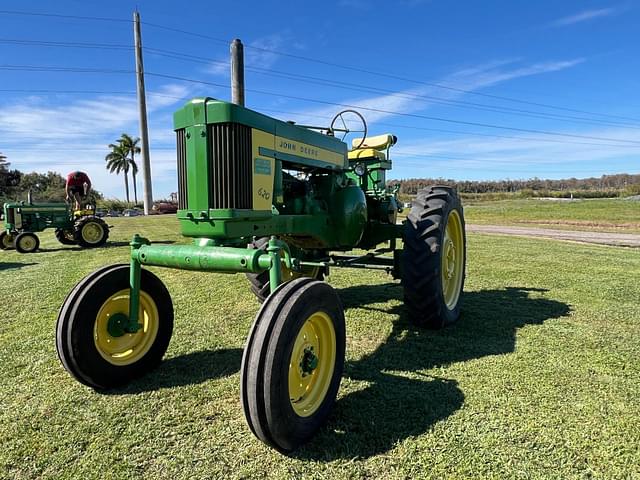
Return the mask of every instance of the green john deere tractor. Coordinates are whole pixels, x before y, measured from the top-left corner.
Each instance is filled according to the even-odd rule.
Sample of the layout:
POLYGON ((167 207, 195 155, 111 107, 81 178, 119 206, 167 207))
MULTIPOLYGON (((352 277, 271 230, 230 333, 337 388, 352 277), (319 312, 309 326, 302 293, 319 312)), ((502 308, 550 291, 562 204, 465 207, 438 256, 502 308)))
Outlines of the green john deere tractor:
POLYGON ((345 323, 342 304, 336 291, 321 279, 334 267, 381 269, 402 280, 408 317, 418 325, 438 329, 458 320, 465 272, 465 235, 463 210, 455 189, 436 185, 419 192, 405 222, 397 223, 398 203, 396 190, 386 186, 385 174, 392 164, 388 151, 397 139, 392 134, 367 138, 364 118, 361 138, 353 139, 351 150, 338 136, 354 130, 344 116, 361 116, 352 110, 339 113, 325 134, 266 116, 245 108, 209 98, 192 99, 173 116, 177 135, 178 217, 183 235, 194 239, 191 245, 160 245, 135 234, 128 263, 105 267, 85 277, 69 294, 59 312, 56 338, 57 350, 62 364, 79 382, 99 390, 118 387, 151 370, 162 360, 172 335, 174 311, 170 295, 160 279, 142 266, 159 266, 192 270, 246 273, 251 288, 262 304, 248 335, 241 366, 241 401, 249 428, 259 439, 285 453, 309 440, 326 419, 334 403, 341 379, 345 350, 345 323))
POLYGON ((85 248, 99 247, 107 241, 109 229, 105 222, 94 214, 94 209, 86 209, 73 211, 67 203, 36 203, 28 202, 4 203, 4 216, 5 222, 4 229, 0 234, 0 248, 5 249, 15 248, 19 253, 28 253, 35 252, 39 246, 39 237, 35 234, 49 228, 55 228, 55 235, 59 242, 65 245, 78 245, 85 248))

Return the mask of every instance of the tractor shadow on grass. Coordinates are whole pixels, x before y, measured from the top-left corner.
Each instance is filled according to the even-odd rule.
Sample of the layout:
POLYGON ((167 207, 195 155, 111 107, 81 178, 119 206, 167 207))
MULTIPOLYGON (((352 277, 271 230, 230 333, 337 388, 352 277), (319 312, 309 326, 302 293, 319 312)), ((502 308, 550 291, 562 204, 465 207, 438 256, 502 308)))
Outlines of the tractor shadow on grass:
POLYGON ((33 262, 28 263, 14 262, 0 262, 0 271, 14 269, 18 269, 29 266, 33 265, 37 265, 37 263, 33 262))
POLYGON ((112 395, 133 394, 176 387, 199 384, 209 380, 233 375, 239 371, 242 355, 242 349, 231 348, 229 349, 196 351, 164 360, 155 370, 134 381, 123 388, 105 391, 103 393, 112 395))
POLYGON ((455 380, 428 376, 421 371, 488 356, 514 352, 517 329, 527 325, 540 325, 547 320, 564 316, 570 312, 570 305, 543 297, 545 290, 522 288, 511 288, 463 293, 463 312, 458 324, 440 331, 432 331, 414 327, 405 316, 403 304, 395 305, 387 309, 367 306, 393 300, 402 302, 402 290, 396 283, 375 286, 355 286, 339 290, 345 309, 354 308, 377 310, 398 315, 389 338, 374 351, 359 360, 345 363, 343 381, 367 381, 368 387, 339 399, 328 423, 310 443, 294 455, 303 458, 328 461, 339 458, 364 458, 386 452, 408 437, 424 434, 438 422, 450 416, 463 406, 464 394, 455 380))

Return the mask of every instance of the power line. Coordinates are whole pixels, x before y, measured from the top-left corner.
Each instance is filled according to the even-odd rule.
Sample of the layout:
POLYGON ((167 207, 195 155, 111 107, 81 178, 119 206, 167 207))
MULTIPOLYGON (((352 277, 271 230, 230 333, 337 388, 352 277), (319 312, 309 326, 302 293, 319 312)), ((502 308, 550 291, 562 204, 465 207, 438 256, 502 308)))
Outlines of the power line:
MULTIPOLYGON (((640 119, 626 116, 615 115, 600 113, 543 103, 523 100, 512 97, 490 94, 475 91, 451 86, 440 83, 422 81, 401 76, 337 63, 301 55, 289 53, 262 47, 253 46, 249 44, 244 46, 247 49, 252 49, 256 50, 324 65, 376 76, 388 78, 462 93, 540 107, 591 115, 635 121, 640 123, 640 119)), ((149 26, 209 40, 229 44, 228 40, 221 39, 207 35, 174 28, 152 23, 141 22, 149 26)))
POLYGON ((42 71, 53 72, 89 73, 111 73, 128 74, 135 73, 135 70, 115 69, 94 68, 76 67, 43 66, 35 65, 8 65, 0 65, 0 70, 15 71, 33 71, 38 72, 42 71))
MULTIPOLYGON (((553 143, 583 145, 592 146, 612 147, 639 148, 633 145, 622 145, 601 143, 583 142, 545 138, 536 138, 511 136, 465 131, 443 129, 424 127, 412 125, 404 125, 381 122, 375 122, 376 125, 394 128, 406 129, 463 135, 520 140, 527 141, 536 141, 553 143)), ((134 91, 80 90, 63 90, 41 89, 0 89, 0 92, 25 93, 32 94, 38 93, 49 94, 98 94, 121 95, 137 95, 134 91)), ((303 112, 287 111, 263 108, 261 111, 285 114, 289 115, 319 118, 326 119, 326 117, 303 112)), ((148 91, 147 94, 151 96, 170 98, 180 100, 186 97, 181 97, 163 94, 158 92, 148 91)), ((12 129, 3 129, 15 133, 21 133, 12 129)), ((22 133, 33 133, 30 131, 26 131, 22 133)))
POLYGON ((17 11, 9 10, 0 10, 0 14, 10 15, 25 16, 29 16, 50 17, 70 19, 81 20, 101 21, 118 22, 132 23, 132 21, 124 19, 109 17, 86 16, 72 15, 67 15, 50 13, 36 12, 17 11))
MULTIPOLYGON (((564 133, 541 130, 495 125, 486 123, 457 120, 440 117, 400 112, 358 105, 325 101, 321 100, 254 89, 244 89, 247 91, 260 94, 280 97, 315 103, 363 110, 391 115, 403 116, 464 125, 476 126, 522 132, 582 139, 609 141, 628 143, 636 145, 640 145, 640 141, 593 136, 564 133)), ((218 83, 192 79, 171 75, 150 72, 146 72, 146 75, 159 77, 221 87, 227 87, 218 83)))
POLYGON ((14 39, 0 38, 0 43, 15 45, 32 46, 41 46, 61 48, 75 48, 100 49, 133 50, 133 46, 121 44, 88 43, 86 42, 71 42, 49 41, 34 40, 14 39))
POLYGON ((199 38, 205 39, 217 42, 227 45, 230 43, 229 40, 222 39, 203 34, 191 32, 184 30, 153 23, 144 21, 141 21, 141 24, 151 27, 183 34, 194 37, 199 38))
MULTIPOLYGON (((455 107, 535 118, 549 119, 599 125, 622 126, 629 128, 640 129, 638 125, 625 122, 614 122, 582 117, 529 110, 451 99, 430 95, 401 92, 356 83, 340 81, 312 76, 257 67, 246 66, 245 69, 259 74, 276 77, 290 79, 301 82, 321 85, 368 93, 380 93, 395 97, 421 100, 455 107)), ((144 49, 162 57, 205 64, 228 66, 229 62, 164 50, 148 47, 144 49)))
MULTIPOLYGON (((590 115, 628 120, 636 122, 640 120, 632 117, 600 113, 537 102, 528 101, 505 96, 484 93, 433 82, 427 82, 413 79, 406 77, 338 63, 301 55, 289 53, 267 48, 250 45, 245 45, 245 48, 266 52, 278 55, 348 70, 404 81, 462 93, 529 105, 590 115)), ((107 17, 67 15, 48 13, 5 10, 0 10, 0 14, 51 17, 81 20, 88 20, 122 22, 130 23, 131 20, 107 17)), ((221 43, 228 44, 228 40, 153 23, 149 22, 141 22, 151 27, 209 40, 221 43)))
MULTIPOLYGON (((40 89, 0 89, 0 92, 27 93, 33 94, 34 93, 59 94, 97 94, 120 95, 137 95, 136 91, 117 91, 95 90, 62 90, 40 89)), ((156 92, 147 91, 146 94, 153 96, 170 98, 180 100, 186 97, 174 96, 156 92)))
MULTIPOLYGON (((463 135, 478 136, 482 137, 508 139, 527 141, 532 141, 553 143, 608 147, 629 148, 639 148, 638 146, 632 145, 624 145, 575 141, 546 138, 530 137, 523 137, 503 135, 464 131, 444 129, 407 125, 396 124, 376 121, 374 125, 383 126, 394 128, 406 129, 463 135)), ((272 109, 263 109, 260 110, 266 112, 281 113, 291 115, 300 115, 304 117, 328 119, 325 116, 315 115, 302 112, 295 112, 272 109)))

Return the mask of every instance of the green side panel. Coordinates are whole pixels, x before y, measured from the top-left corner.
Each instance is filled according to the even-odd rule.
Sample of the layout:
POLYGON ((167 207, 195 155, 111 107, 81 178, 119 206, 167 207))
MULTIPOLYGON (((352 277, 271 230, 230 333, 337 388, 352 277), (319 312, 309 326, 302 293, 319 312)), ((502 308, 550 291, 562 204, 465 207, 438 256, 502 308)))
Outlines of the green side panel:
POLYGON ((208 211, 209 205, 209 185, 210 167, 207 156, 207 133, 206 124, 202 124, 194 125, 186 128, 186 151, 188 160, 187 165, 187 175, 188 183, 187 187, 188 199, 188 204, 192 210, 203 211, 208 211))
POLYGON ((377 168, 374 170, 370 170, 370 180, 373 184, 375 188, 380 189, 384 189, 386 185, 386 170, 381 168, 377 168))

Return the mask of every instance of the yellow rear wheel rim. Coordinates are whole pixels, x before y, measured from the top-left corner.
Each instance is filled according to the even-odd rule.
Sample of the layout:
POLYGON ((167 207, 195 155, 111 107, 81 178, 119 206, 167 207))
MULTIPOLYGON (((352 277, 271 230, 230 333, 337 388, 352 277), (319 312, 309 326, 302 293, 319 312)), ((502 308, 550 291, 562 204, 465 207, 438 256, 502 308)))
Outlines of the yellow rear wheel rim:
POLYGON ((307 318, 299 331, 294 344, 290 360, 288 381, 290 402, 296 414, 302 417, 308 417, 317 411, 325 397, 332 381, 336 357, 336 336, 334 327, 329 315, 321 311, 317 311, 307 318))
POLYGON ((442 245, 441 258, 441 280, 444 300, 446 305, 449 310, 453 310, 456 306, 459 300, 464 272, 464 241, 461 217, 456 210, 452 210, 449 215, 442 245))
POLYGON ((101 239, 103 234, 103 230, 102 226, 94 222, 91 222, 84 225, 82 229, 82 239, 89 243, 97 243, 101 239))
POLYGON ((123 366, 132 364, 140 360, 150 349, 156 339, 159 327, 159 314, 156 304, 149 294, 140 290, 140 299, 139 322, 143 326, 135 333, 127 333, 117 337, 111 336, 108 332, 109 317, 116 314, 129 314, 129 289, 123 289, 108 298, 103 304, 96 317, 94 327, 94 342, 98 352, 108 362, 117 366, 123 366))

